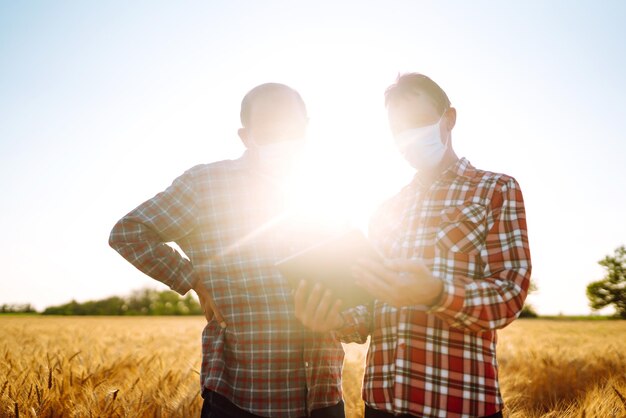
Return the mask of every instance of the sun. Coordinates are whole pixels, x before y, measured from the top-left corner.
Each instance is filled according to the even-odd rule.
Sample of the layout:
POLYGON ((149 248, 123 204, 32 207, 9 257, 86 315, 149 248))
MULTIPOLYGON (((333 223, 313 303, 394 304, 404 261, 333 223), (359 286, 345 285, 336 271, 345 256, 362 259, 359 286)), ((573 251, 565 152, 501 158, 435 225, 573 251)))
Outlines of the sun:
POLYGON ((347 228, 357 228, 366 233, 369 219, 378 206, 386 199, 397 192, 412 174, 411 169, 399 155, 386 130, 378 133, 371 132, 367 135, 342 133, 339 127, 327 127, 323 131, 335 133, 318 136, 316 130, 308 137, 306 149, 299 159, 298 166, 290 180, 286 192, 287 211, 308 221, 325 227, 338 229, 347 228))

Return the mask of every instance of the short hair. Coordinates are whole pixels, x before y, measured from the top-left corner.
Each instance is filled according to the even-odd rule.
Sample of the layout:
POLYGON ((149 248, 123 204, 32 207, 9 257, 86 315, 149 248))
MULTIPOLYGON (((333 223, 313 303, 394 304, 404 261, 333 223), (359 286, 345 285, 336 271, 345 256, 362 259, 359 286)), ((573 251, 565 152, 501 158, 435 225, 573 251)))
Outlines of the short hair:
POLYGON ((385 90, 385 106, 389 106, 389 104, 403 98, 425 94, 433 101, 440 114, 442 114, 450 107, 451 103, 447 95, 441 87, 430 78, 420 73, 408 73, 404 74, 399 74, 395 82, 385 90))
POLYGON ((241 102, 240 119, 243 127, 248 127, 250 122, 251 112, 254 102, 258 99, 262 97, 280 96, 284 97, 291 95, 301 109, 305 116, 307 113, 305 104, 299 93, 294 89, 286 85, 278 83, 266 83, 258 86, 249 91, 244 97, 241 102))

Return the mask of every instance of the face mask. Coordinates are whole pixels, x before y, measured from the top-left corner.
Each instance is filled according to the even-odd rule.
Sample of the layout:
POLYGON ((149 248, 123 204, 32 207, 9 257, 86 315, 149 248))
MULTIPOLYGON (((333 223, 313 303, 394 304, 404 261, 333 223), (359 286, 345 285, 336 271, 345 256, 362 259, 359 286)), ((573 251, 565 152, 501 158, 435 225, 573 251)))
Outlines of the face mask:
POLYGON ((280 176, 286 174, 293 169, 298 160, 303 153, 306 143, 306 139, 293 139, 261 145, 255 144, 253 148, 256 155, 259 170, 265 174, 272 176, 280 176))
POLYGON ((443 159, 447 146, 442 143, 440 131, 440 125, 443 115, 438 122, 432 125, 406 130, 395 136, 395 141, 398 148, 405 159, 417 170, 428 170, 437 166, 443 159))

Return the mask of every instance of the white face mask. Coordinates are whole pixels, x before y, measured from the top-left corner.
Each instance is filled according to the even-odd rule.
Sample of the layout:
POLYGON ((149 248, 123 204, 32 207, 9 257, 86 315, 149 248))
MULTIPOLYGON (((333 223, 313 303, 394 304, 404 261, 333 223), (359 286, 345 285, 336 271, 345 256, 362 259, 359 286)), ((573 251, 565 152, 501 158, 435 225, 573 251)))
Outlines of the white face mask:
POLYGON ((272 176, 280 176, 286 174, 293 169, 304 152, 306 142, 306 138, 287 140, 262 145, 254 144, 253 149, 256 155, 259 170, 265 174, 272 176))
POLYGON ((404 158, 417 170, 428 170, 434 168, 442 161, 447 147, 447 143, 444 145, 441 138, 440 125, 443 115, 437 123, 430 125, 403 131, 394 137, 397 146, 404 158))

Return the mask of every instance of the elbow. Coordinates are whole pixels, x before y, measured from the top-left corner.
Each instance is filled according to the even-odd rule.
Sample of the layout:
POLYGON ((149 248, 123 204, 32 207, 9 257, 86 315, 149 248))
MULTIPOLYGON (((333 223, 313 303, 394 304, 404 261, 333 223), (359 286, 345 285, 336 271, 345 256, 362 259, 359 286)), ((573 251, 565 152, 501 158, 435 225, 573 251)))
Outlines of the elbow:
POLYGON ((119 220, 114 226, 109 234, 108 243, 110 247, 116 250, 122 245, 124 241, 123 239, 124 235, 123 226, 123 220, 119 220))
POLYGON ((489 321, 488 328, 495 330, 504 328, 510 324, 519 317, 523 308, 527 292, 523 291, 502 306, 502 311, 493 321, 489 321))
POLYGON ((525 298, 525 293, 517 296, 506 302, 490 306, 485 306, 469 314, 454 318, 453 326, 464 328, 472 332, 479 333, 487 331, 492 331, 504 328, 518 318, 522 310, 525 298))
POLYGON ((517 272, 506 281, 506 286, 503 287, 502 302, 493 306, 492 316, 493 320, 490 325, 491 328, 496 329, 504 328, 520 316, 524 306, 528 292, 530 280, 529 270, 517 272))

